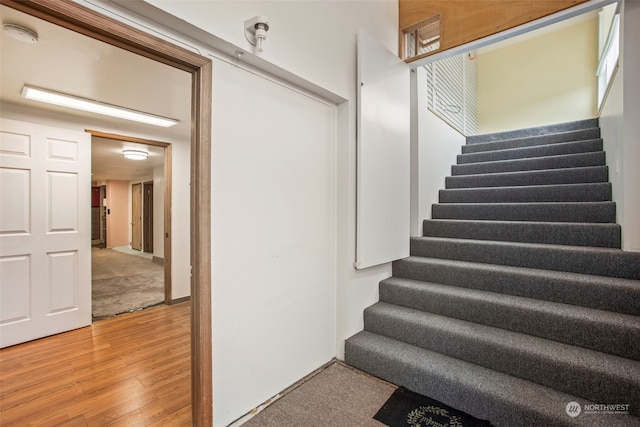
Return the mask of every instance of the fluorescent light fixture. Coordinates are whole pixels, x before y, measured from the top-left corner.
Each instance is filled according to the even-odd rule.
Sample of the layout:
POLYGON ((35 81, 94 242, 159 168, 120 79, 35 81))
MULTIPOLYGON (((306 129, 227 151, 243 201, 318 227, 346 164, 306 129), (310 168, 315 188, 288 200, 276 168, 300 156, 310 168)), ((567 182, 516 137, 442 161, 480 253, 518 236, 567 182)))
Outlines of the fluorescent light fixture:
POLYGON ((126 149, 122 151, 122 152, 125 158, 135 160, 146 160, 148 156, 148 153, 144 151, 136 150, 132 150, 126 149))
POLYGON ((22 91, 22 96, 26 99, 34 100, 61 106, 113 117, 164 127, 170 127, 180 122, 172 119, 154 115, 100 102, 61 93, 45 89, 37 88, 25 85, 22 91))

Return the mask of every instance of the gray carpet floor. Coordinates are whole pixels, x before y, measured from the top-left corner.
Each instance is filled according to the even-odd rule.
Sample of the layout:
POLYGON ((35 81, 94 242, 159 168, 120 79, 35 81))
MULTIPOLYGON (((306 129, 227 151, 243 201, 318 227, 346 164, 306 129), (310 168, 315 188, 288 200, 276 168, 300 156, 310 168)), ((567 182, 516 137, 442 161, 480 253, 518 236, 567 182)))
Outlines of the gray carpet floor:
POLYGON ((318 427, 380 427, 385 425, 372 418, 395 390, 397 387, 340 363, 336 362, 330 365, 277 400, 241 426, 246 427, 318 427))
POLYGON ((143 257, 126 254, 108 249, 93 249, 92 254, 92 312, 94 320, 111 316, 159 304, 164 301, 164 268, 143 257))

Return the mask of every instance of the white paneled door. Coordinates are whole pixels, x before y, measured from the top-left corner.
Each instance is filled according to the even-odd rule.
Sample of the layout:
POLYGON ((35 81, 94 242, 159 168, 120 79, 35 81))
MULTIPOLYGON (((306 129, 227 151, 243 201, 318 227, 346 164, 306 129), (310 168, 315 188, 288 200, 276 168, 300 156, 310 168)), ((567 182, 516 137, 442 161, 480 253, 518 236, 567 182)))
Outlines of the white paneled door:
POLYGON ((0 118, 0 348, 86 326, 91 323, 91 270, 90 197, 91 140, 89 134, 0 118))

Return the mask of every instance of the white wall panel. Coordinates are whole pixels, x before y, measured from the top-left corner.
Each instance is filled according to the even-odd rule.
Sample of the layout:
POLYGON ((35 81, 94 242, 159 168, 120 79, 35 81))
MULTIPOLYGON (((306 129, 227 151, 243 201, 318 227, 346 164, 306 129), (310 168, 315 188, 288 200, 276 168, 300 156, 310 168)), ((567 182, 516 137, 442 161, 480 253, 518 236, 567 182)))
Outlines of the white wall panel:
POLYGON ((358 34, 358 78, 359 84, 357 159, 357 219, 356 268, 363 269, 409 256, 410 213, 410 71, 408 66, 393 53, 382 46, 361 30, 358 34))
POLYGON ((212 178, 212 297, 214 408, 216 426, 225 426, 330 360, 335 353, 335 107, 277 83, 244 71, 217 60, 214 64, 213 117, 212 178))
POLYGON ((5 168, 0 168, 0 193, 3 194, 3 199, 0 205, 0 234, 30 233, 30 171, 28 170, 5 168))
POLYGON ((77 290, 78 286, 77 275, 77 264, 78 260, 77 251, 68 251, 64 252, 48 253, 48 274, 49 286, 48 290, 49 296, 49 314, 65 311, 77 308, 77 290))
POLYGON ((49 171, 47 175, 48 179, 48 184, 47 207, 48 211, 47 220, 48 220, 47 231, 52 232, 77 231, 78 227, 77 218, 78 207, 77 193, 78 184, 77 179, 77 174, 73 173, 53 172, 49 171))
POLYGON ((18 255, 12 256, 0 257, 0 294, 2 297, 0 300, 0 324, 6 324, 28 319, 30 315, 30 255, 18 255))

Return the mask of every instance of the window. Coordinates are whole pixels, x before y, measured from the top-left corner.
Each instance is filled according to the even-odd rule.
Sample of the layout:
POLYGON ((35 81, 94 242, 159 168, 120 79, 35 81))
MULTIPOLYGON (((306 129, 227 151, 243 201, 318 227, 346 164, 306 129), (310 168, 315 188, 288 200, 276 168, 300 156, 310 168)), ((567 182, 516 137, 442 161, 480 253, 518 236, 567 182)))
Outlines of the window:
POLYGON ((412 59, 440 49, 440 15, 436 15, 406 29, 402 30, 402 43, 401 54, 403 60, 412 59))
POLYGON ((425 65, 427 82, 427 108, 433 112, 462 134, 467 136, 478 134, 478 82, 476 53, 465 53, 460 55, 453 56, 437 61, 425 65))
POLYGON ((600 108, 607 92, 610 83, 614 73, 618 66, 619 50, 619 15, 617 12, 613 17, 605 40, 604 37, 604 31, 608 24, 606 14, 602 11, 600 17, 600 34, 601 40, 604 40, 604 44, 601 44, 601 51, 599 63, 596 72, 598 80, 598 107, 600 108))

